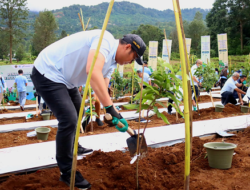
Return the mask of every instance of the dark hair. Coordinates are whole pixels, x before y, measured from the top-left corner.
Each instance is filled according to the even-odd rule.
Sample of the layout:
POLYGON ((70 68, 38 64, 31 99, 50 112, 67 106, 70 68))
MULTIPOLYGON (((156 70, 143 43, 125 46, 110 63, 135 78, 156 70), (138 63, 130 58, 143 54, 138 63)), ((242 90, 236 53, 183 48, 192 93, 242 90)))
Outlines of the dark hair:
POLYGON ((215 71, 219 71, 218 68, 215 68, 215 71))
POLYGON ((19 69, 21 70, 18 70, 18 74, 23 74, 23 70, 19 69))
POLYGON ((147 61, 144 61, 144 64, 147 65, 148 64, 147 61))
POLYGON ((142 72, 139 70, 137 70, 138 75, 140 73, 142 72))
POLYGON ((228 66, 225 66, 225 68, 228 68, 228 66))
POLYGON ((246 78, 248 76, 244 75, 242 75, 240 76, 241 80, 242 78, 246 78))
POLYGON ((122 45, 127 45, 128 43, 122 39, 119 39, 119 43, 122 45))

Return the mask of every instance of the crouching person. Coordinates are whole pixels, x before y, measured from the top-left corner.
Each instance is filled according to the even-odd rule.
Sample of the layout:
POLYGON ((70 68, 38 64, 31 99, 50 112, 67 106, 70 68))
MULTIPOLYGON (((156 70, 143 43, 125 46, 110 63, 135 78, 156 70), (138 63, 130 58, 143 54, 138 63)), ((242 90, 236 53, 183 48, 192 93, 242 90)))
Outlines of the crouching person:
POLYGON ((247 93, 239 89, 236 85, 238 80, 240 76, 239 73, 235 72, 232 77, 229 78, 226 82, 221 91, 221 96, 222 96, 221 100, 223 105, 229 104, 227 103, 237 104, 237 102, 233 95, 234 89, 238 94, 238 95, 241 105, 243 105, 243 102, 241 94, 245 94, 247 93))

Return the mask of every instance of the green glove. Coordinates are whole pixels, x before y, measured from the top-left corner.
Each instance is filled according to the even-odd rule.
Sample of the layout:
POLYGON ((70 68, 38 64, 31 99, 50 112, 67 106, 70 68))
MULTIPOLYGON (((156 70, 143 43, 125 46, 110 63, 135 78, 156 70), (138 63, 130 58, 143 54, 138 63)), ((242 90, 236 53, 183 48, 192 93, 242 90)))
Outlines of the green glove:
POLYGON ((246 84, 248 82, 244 81, 243 80, 243 84, 246 84))
POLYGON ((128 129, 128 124, 126 120, 124 118, 120 119, 116 118, 117 117, 113 117, 112 122, 115 126, 118 131, 122 132, 126 132, 128 129), (124 126, 123 128, 120 128, 117 126, 120 121, 124 126))

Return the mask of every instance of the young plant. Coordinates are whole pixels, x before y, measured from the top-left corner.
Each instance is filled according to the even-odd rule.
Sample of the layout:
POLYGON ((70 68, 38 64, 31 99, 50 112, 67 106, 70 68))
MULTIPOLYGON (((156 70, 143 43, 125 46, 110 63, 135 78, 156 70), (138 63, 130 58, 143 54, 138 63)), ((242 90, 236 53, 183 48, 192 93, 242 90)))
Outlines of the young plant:
POLYGON ((198 67, 195 73, 195 75, 200 77, 203 78, 202 83, 202 87, 203 87, 207 90, 205 91, 210 91, 214 85, 218 80, 219 78, 219 74, 218 76, 215 72, 215 68, 214 64, 210 63, 211 64, 204 64, 200 67, 198 67))
POLYGON ((115 90, 115 99, 119 99, 118 98, 125 95, 125 87, 127 83, 127 79, 122 78, 119 72, 115 71, 112 75, 111 83, 112 82, 113 82, 115 90))
MULTIPOLYGON (((157 117, 162 119, 166 124, 169 124, 168 120, 164 114, 159 112, 158 107, 154 104, 159 104, 166 108, 168 108, 161 102, 157 100, 164 97, 167 97, 173 100, 175 104, 171 104, 176 110, 179 114, 183 116, 183 114, 180 110, 178 104, 179 106, 180 101, 174 96, 175 93, 177 97, 182 97, 182 93, 179 89, 181 85, 181 80, 177 78, 174 74, 170 73, 163 72, 160 70, 156 70, 158 71, 154 71, 151 77, 155 86, 151 86, 145 82, 144 81, 144 85, 147 87, 146 88, 142 90, 142 98, 141 109, 143 109, 147 110, 147 116, 148 118, 149 111, 152 110, 156 113, 157 117)), ((137 112, 139 112, 139 105, 137 104, 129 104, 123 106, 127 109, 137 109, 137 112)), ((170 69, 171 70, 173 69, 170 64, 165 63, 161 63, 161 67, 166 67, 170 69)), ((141 91, 136 95, 135 100, 139 100, 141 91)), ((148 119, 145 127, 146 129, 148 122, 148 119)))

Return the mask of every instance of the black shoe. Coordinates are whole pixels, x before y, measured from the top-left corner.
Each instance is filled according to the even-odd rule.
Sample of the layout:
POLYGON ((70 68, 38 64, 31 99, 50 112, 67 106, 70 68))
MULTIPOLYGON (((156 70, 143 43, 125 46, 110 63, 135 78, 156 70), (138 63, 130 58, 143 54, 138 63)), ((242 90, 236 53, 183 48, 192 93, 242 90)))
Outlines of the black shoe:
MULTIPOLYGON (((79 171, 76 171, 75 180, 75 187, 76 187, 82 190, 87 190, 87 189, 91 188, 91 184, 85 179, 83 177, 79 171)), ((67 172, 63 174, 62 173, 59 180, 65 183, 69 186, 70 186, 70 183, 71 171, 69 171, 67 172)))
POLYGON ((103 126, 104 125, 102 121, 98 118, 96 118, 96 123, 97 121, 98 126, 103 126))
POLYGON ((82 147, 78 142, 78 155, 88 155, 92 153, 93 153, 93 149, 90 149, 82 147))
POLYGON ((21 105, 20 108, 23 112, 24 110, 24 109, 21 105))
POLYGON ((171 115, 172 115, 171 111, 168 111, 168 114, 171 115))

